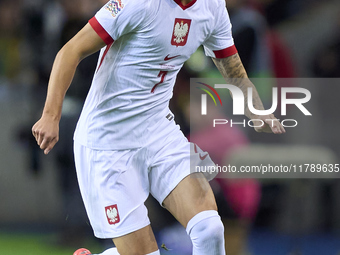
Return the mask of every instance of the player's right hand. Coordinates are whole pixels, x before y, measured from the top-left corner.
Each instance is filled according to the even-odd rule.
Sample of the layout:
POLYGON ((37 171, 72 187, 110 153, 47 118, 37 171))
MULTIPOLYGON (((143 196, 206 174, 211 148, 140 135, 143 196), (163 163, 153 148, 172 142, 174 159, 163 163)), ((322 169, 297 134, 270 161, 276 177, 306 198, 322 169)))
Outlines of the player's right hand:
POLYGON ((32 133, 41 149, 44 150, 44 154, 48 154, 59 140, 59 121, 49 116, 43 115, 40 120, 36 122, 34 126, 32 128, 32 133))
POLYGON ((256 132, 272 133, 277 134, 283 134, 287 132, 279 121, 273 114, 270 114, 268 115, 257 116, 257 120, 258 119, 262 120, 263 125, 260 127, 255 127, 256 132))

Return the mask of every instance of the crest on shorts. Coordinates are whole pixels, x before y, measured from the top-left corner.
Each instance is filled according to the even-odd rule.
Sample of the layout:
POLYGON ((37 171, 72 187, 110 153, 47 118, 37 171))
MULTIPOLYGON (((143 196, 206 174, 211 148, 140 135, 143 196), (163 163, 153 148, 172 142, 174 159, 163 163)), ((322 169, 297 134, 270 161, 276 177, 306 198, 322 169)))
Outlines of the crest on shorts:
POLYGON ((108 221, 109 224, 112 225, 116 224, 120 222, 120 219, 117 204, 111 206, 105 207, 105 210, 108 221))
POLYGON ((104 8, 109 11, 110 11, 111 15, 115 18, 120 11, 124 8, 124 3, 123 5, 122 0, 112 0, 108 2, 104 8))
POLYGON ((174 25, 173 34, 171 41, 171 45, 177 46, 182 46, 186 45, 188 37, 191 24, 191 20, 187 19, 182 19, 176 18, 175 21, 174 25))

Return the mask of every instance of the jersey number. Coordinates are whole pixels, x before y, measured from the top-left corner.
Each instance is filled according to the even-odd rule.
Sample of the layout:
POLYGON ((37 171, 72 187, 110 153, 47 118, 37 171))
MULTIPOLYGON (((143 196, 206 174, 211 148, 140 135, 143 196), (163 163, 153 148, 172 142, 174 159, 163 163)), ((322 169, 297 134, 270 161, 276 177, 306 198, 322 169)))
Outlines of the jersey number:
POLYGON ((161 77, 161 81, 159 83, 155 84, 151 91, 151 93, 155 93, 154 92, 157 86, 163 83, 168 72, 169 71, 160 71, 158 75, 158 77, 161 77))

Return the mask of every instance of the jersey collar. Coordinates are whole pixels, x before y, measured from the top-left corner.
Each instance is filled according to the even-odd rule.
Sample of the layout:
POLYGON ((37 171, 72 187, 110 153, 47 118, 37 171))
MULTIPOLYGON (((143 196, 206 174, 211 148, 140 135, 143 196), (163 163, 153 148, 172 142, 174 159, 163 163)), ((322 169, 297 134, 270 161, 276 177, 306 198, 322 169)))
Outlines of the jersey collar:
POLYGON ((181 0, 173 0, 184 10, 190 7, 195 4, 197 0, 193 0, 189 3, 185 5, 182 4, 181 0))

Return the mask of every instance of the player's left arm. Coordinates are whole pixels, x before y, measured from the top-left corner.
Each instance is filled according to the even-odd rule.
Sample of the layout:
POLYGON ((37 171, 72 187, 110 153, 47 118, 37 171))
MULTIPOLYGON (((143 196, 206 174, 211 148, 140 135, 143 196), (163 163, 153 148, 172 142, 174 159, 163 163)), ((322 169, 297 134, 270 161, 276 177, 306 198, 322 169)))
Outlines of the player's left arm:
POLYGON ((262 120, 265 124, 261 127, 257 127, 254 129, 258 132, 264 132, 269 133, 280 134, 285 133, 285 129, 275 117, 273 114, 259 116, 254 114, 249 110, 247 102, 248 100, 247 95, 248 95, 247 91, 250 86, 253 90, 253 100, 252 100, 254 108, 258 110, 264 110, 263 104, 255 87, 251 81, 249 80, 246 72, 238 53, 233 55, 226 58, 212 58, 216 66, 222 75, 225 79, 232 82, 232 84, 238 86, 242 91, 245 96, 245 115, 250 119, 258 119, 262 120))

